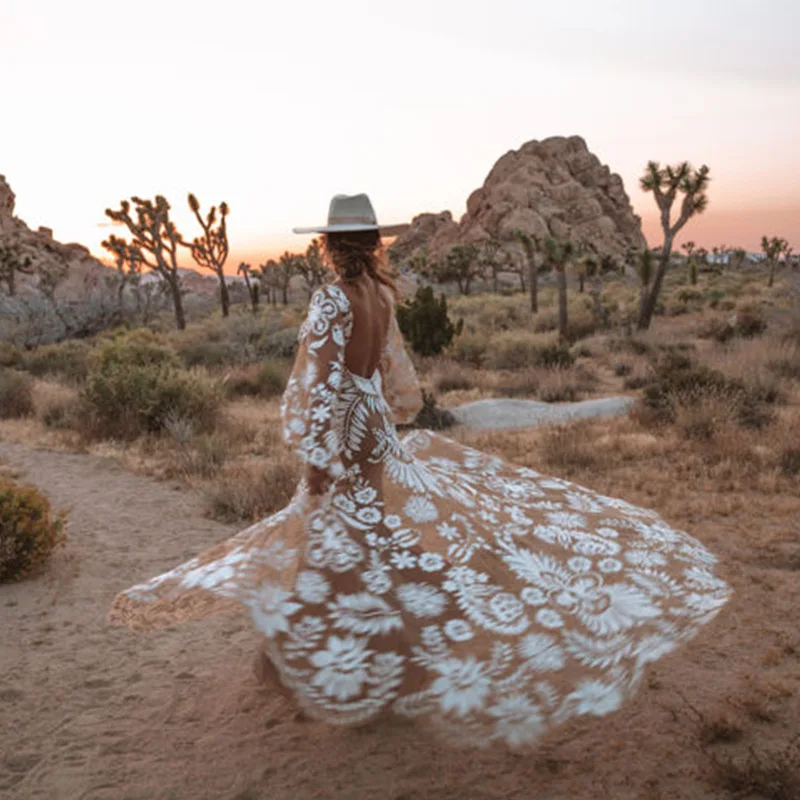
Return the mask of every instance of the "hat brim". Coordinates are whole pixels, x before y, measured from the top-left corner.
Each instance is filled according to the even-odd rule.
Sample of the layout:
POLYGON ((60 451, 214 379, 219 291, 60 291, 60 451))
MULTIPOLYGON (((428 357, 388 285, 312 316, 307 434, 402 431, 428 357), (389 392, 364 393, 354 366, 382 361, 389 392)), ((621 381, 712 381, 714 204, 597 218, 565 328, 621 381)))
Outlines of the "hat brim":
POLYGON ((373 230, 381 230, 380 226, 365 224, 357 224, 337 224, 314 227, 297 227, 292 229, 295 234, 321 233, 336 232, 353 232, 373 230))

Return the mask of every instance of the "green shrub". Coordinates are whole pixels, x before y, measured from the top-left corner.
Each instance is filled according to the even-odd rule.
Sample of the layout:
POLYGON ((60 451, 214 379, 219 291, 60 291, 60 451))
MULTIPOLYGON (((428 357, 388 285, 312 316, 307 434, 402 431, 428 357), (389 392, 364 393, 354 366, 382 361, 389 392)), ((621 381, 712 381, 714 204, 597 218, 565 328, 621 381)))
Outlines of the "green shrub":
POLYGON ((119 333, 101 343, 96 349, 89 364, 90 370, 105 369, 115 366, 176 368, 181 365, 176 353, 160 336, 147 329, 142 328, 129 332, 119 333))
POLYGON ((63 530, 65 518, 63 513, 52 516, 48 500, 33 486, 19 486, 3 480, 0 484, 0 583, 22 579, 47 562, 55 548, 65 543, 65 536, 63 530))
POLYGON ((38 377, 55 376, 73 384, 79 384, 84 381, 89 371, 92 348, 87 342, 79 340, 70 340, 56 344, 42 345, 24 355, 22 361, 22 368, 38 377))
POLYGON ((495 336, 489 341, 484 360, 487 367, 494 369, 507 369, 514 370, 532 366, 551 367, 567 367, 573 365, 574 359, 567 344, 560 341, 556 334, 534 334, 523 331, 508 331, 495 336))
POLYGON ((83 433, 92 438, 135 438, 141 434, 162 432, 171 418, 186 419, 199 433, 213 430, 218 421, 222 398, 219 383, 211 380, 205 372, 197 370, 189 372, 176 367, 176 357, 171 351, 156 344, 150 347, 137 340, 129 350, 125 344, 115 343, 100 352, 96 366, 90 374, 81 395, 83 433))
POLYGON ((295 356, 298 342, 299 326, 294 325, 274 331, 264 331, 254 345, 256 357, 261 359, 266 358, 274 358, 291 359, 295 356))
POLYGON ((427 356, 439 355, 452 341, 455 335, 461 331, 462 322, 455 326, 448 316, 447 301, 443 294, 436 300, 432 287, 424 286, 418 289, 413 300, 398 306, 397 311, 398 326, 416 354, 427 356))
POLYGON ((35 410, 32 391, 32 383, 29 377, 17 371, 0 367, 0 418, 16 418, 31 415, 35 410))
POLYGON ((235 351, 228 342, 218 341, 191 341, 178 345, 178 355, 185 366, 190 367, 200 366, 207 367, 219 367, 233 364, 238 361, 235 351))
POLYGON ((268 398, 282 394, 286 385, 286 376, 284 370, 278 365, 272 362, 267 362, 260 365, 256 364, 243 367, 236 370, 226 377, 224 385, 227 397, 254 396, 268 398))

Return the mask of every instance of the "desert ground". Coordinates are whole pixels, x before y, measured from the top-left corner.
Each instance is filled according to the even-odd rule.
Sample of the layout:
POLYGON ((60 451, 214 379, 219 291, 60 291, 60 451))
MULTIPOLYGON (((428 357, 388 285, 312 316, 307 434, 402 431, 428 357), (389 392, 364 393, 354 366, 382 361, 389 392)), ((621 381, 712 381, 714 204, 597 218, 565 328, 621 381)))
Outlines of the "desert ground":
POLYGON ((0 794, 12 800, 43 798, 240 800, 306 798, 477 798, 664 800, 800 797, 800 627, 800 540, 798 347, 785 327, 780 292, 740 288, 739 295, 777 315, 759 336, 699 336, 736 308, 717 312, 702 305, 657 317, 653 331, 622 344, 618 334, 591 333, 576 344, 576 363, 564 368, 519 369, 495 347, 492 369, 478 369, 467 352, 484 328, 521 312, 510 300, 453 303, 476 324, 446 357, 419 362, 423 380, 446 408, 490 397, 528 397, 547 402, 628 395, 639 404, 630 415, 518 430, 452 429, 446 434, 514 461, 657 510, 667 521, 701 539, 721 560, 721 574, 733 586, 734 598, 698 638, 654 666, 637 698, 610 717, 567 725, 529 753, 451 751, 427 739, 412 725, 382 724, 349 731, 297 720, 287 701, 257 683, 251 669, 259 639, 244 616, 221 617, 141 637, 105 622, 108 607, 116 592, 171 567, 244 527, 248 519, 281 506, 296 474, 279 442, 277 397, 238 397, 227 400, 228 425, 212 436, 175 430, 126 440, 85 435, 65 412, 81 390, 75 383, 48 373, 33 378, 34 412, 0 422, 0 463, 5 476, 41 488, 55 509, 68 509, 67 542, 44 569, 25 580, 0 585, 0 794), (640 402, 650 360, 666 347, 735 377, 747 391, 769 384, 769 419, 754 426, 742 423, 740 401, 717 390, 671 397, 671 418, 657 422, 640 402), (263 498, 263 470, 270 470, 269 497, 263 498))

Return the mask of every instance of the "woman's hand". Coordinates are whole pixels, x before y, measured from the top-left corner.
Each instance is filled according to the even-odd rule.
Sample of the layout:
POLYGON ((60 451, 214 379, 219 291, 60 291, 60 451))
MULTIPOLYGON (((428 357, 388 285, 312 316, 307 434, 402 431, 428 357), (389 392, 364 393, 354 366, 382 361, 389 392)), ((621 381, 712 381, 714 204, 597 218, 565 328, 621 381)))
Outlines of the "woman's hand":
POLYGON ((306 481, 309 495, 314 496, 320 496, 326 493, 331 484, 331 480, 327 472, 309 465, 306 474, 306 481))

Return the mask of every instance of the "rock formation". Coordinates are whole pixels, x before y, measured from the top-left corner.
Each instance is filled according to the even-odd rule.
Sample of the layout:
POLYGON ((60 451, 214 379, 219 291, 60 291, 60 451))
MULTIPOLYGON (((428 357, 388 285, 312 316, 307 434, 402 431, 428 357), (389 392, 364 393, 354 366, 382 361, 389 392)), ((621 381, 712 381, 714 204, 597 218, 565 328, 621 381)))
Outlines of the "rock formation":
POLYGON ((642 248, 646 246, 639 219, 634 213, 620 176, 613 173, 592 154, 581 137, 571 136, 528 142, 518 150, 508 152, 494 165, 483 186, 468 197, 466 213, 457 224, 449 212, 420 215, 413 220, 409 230, 399 236, 392 246, 395 257, 402 261, 424 250, 430 259, 439 259, 455 244, 480 241, 494 238, 512 250, 515 228, 536 236, 552 235, 558 242, 568 239, 590 241, 599 252, 621 259, 630 248, 642 248))

